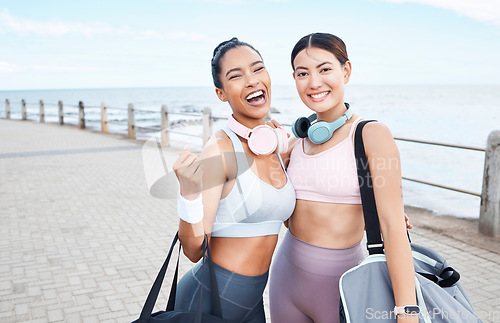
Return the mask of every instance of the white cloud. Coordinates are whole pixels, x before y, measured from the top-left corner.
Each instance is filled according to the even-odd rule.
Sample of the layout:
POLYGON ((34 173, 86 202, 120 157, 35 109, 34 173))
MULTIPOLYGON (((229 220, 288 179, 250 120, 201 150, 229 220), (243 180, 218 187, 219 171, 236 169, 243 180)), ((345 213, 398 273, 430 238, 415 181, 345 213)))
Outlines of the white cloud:
POLYGON ((268 3, 287 3, 295 1, 293 0, 191 0, 191 2, 216 3, 215 4, 235 5, 244 4, 246 5, 249 4, 254 4, 258 5, 268 3))
POLYGON ((0 73, 11 73, 25 71, 31 71, 54 72, 80 72, 95 71, 99 71, 103 69, 96 67, 76 66, 71 66, 49 65, 42 65, 24 66, 20 66, 14 63, 4 62, 6 61, 0 61, 0 73))
POLYGON ((37 71, 52 72, 77 72, 96 71, 101 70, 101 69, 94 67, 69 66, 61 66, 41 65, 35 65, 37 66, 32 66, 28 68, 31 70, 37 71))
POLYGON ((206 39, 206 36, 202 34, 195 33, 191 33, 179 32, 178 33, 170 34, 165 36, 166 38, 174 40, 183 39, 191 40, 192 41, 196 41, 206 39))
POLYGON ((3 73, 16 72, 20 70, 20 67, 15 64, 7 62, 1 61, 0 62, 0 73, 3 73))
POLYGON ((440 8, 451 10, 460 14, 480 21, 494 24, 500 27, 500 4, 498 0, 426 0, 383 0, 383 1, 395 3, 419 3, 440 8))
POLYGON ((0 25, 8 31, 19 33, 31 33, 39 35, 61 36, 73 33, 79 33, 88 36, 95 34, 109 33, 113 30, 105 24, 92 22, 93 23, 81 23, 65 22, 60 20, 40 21, 19 18, 12 15, 7 11, 0 12, 0 25))
POLYGON ((244 4, 248 3, 247 1, 243 0, 195 0, 191 2, 199 2, 199 1, 207 3, 226 4, 232 5, 237 4, 244 4))
POLYGON ((111 35, 136 38, 141 39, 183 39, 193 41, 205 39, 205 35, 195 33, 175 32, 168 32, 153 30, 144 30, 132 28, 127 26, 118 28, 109 25, 109 24, 98 22, 71 22, 55 19, 44 21, 40 21, 29 19, 25 19, 13 16, 6 9, 0 12, 0 32, 12 32, 20 34, 34 34, 42 36, 64 36, 70 34, 80 34, 89 37, 95 35, 111 35))

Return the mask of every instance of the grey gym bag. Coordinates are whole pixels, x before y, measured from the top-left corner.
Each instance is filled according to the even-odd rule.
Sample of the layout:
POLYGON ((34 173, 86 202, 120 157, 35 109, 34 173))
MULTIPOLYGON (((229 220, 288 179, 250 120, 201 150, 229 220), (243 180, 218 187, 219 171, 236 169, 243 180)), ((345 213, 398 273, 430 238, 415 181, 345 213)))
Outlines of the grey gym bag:
MULTIPOLYGON (((360 264, 344 273, 339 281, 340 295, 340 322, 354 323, 371 322, 397 322, 397 315, 393 312, 395 304, 391 281, 386 262, 373 189, 362 137, 362 130, 365 124, 373 120, 360 122, 356 130, 355 139, 355 152, 367 238, 367 246, 369 254, 360 264)), ((417 302, 421 310, 419 317, 419 322, 431 323, 442 322, 482 322, 474 313, 472 305, 459 281, 460 275, 453 268, 449 266, 444 258, 433 250, 416 244, 411 243, 411 247, 416 275, 415 279, 417 302)))

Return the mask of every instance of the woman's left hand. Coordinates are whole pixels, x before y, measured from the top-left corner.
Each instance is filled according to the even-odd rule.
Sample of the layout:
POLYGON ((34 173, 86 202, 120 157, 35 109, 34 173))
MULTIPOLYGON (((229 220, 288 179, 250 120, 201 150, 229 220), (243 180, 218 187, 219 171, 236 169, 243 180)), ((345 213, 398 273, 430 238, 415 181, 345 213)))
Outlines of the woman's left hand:
MULTIPOLYGON (((274 119, 271 120, 266 122, 266 126, 267 125, 274 129, 277 128, 282 127, 282 126, 279 122, 274 119)), ((288 133, 287 132, 287 136, 290 137, 290 134, 288 133)))
POLYGON ((414 226, 410 224, 409 219, 409 218, 405 212, 404 217, 405 215, 405 221, 407 229, 412 229, 413 227, 414 226))
POLYGON ((266 125, 270 126, 272 128, 277 128, 281 126, 282 126, 279 122, 274 119, 271 120, 266 122, 266 125))

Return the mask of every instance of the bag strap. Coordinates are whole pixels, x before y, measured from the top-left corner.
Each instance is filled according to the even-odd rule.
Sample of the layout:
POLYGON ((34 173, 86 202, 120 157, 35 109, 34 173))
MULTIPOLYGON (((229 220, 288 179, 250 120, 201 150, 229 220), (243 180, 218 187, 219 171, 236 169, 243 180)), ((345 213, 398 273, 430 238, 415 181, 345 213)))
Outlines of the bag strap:
MULTIPOLYGON (((206 267, 206 263, 208 263, 209 269, 211 288, 212 314, 222 319, 222 313, 220 301, 220 297, 218 291, 218 287, 216 279, 214 265, 212 260, 208 242, 208 238, 206 234, 205 234, 203 243, 202 247, 203 255, 202 262, 203 260, 202 270, 201 287, 200 285, 198 300, 198 305, 195 314, 195 323, 202 323, 202 306, 204 279, 204 271, 206 267)), ((174 296, 173 294, 175 304, 175 293, 174 296)), ((177 281, 174 282, 177 284, 177 281)), ((169 300, 170 303, 170 297, 169 300)))
POLYGON ((170 292, 167 304, 166 311, 173 311, 175 307, 175 301, 177 288, 178 274, 179 263, 180 257, 181 245, 179 242, 179 247, 177 260, 176 267, 170 292))
MULTIPOLYGON (((159 272, 155 280, 144 305, 139 318, 136 322, 149 322, 152 312, 160 291, 168 266, 171 257, 176 243, 178 242, 178 232, 177 232, 172 242, 168 255, 159 272)), ((218 287, 215 274, 214 266, 209 249, 208 239, 205 233, 202 247, 203 255, 203 270, 208 262, 210 272, 212 309, 214 315, 222 318, 222 314, 220 302, 220 297, 218 291, 218 287)), ((175 307, 175 298, 177 289, 177 285, 179 261, 179 257, 178 257, 174 276, 167 304, 167 311, 173 311, 175 307)), ((199 300, 199 305, 196 311, 196 318, 198 322, 201 322, 201 311, 202 289, 201 287, 198 292, 200 293, 199 300)), ((180 254, 181 245, 179 245, 179 256, 180 254)))
MULTIPOLYGON (((371 175, 369 169, 369 165, 364 146, 362 134, 362 130, 365 125, 370 122, 376 122, 376 120, 365 120, 358 123, 355 134, 355 154, 361 198, 367 238, 367 247, 369 254, 384 254, 384 244, 381 235, 379 220, 373 189, 373 185, 371 175)), ((411 240, 409 232, 407 229, 407 238, 411 244, 411 240)))
MULTIPOLYGON (((205 238, 204 243, 206 244, 207 258, 209 266, 210 273, 211 287, 211 291, 212 311, 213 315, 217 316, 222 318, 222 314, 221 305, 217 282, 215 272, 214 263, 213 263, 210 251, 208 244, 208 239, 205 233, 205 238)), ((201 312, 201 305, 199 309, 201 312)))
POLYGON ((437 275, 433 275, 428 273, 422 272, 417 272, 417 273, 426 278, 432 281, 437 284, 441 287, 450 287, 452 286, 459 281, 460 277, 460 274, 455 270, 451 267, 447 267, 442 270, 441 274, 437 275), (444 276, 448 276, 445 279, 444 276))
POLYGON ((368 123, 377 120, 365 120, 358 123, 355 134, 355 154, 358 176, 358 180, 362 202, 363 213, 367 238, 367 248, 370 255, 375 254, 384 254, 384 245, 381 237, 379 220, 376 205, 373 189, 372 179, 370 173, 362 136, 363 127, 368 123))
MULTIPOLYGON (((375 254, 384 254, 384 246, 381 235, 378 214, 375 201, 372 181, 363 141, 362 134, 363 127, 368 123, 377 120, 367 120, 359 122, 357 126, 355 136, 355 155, 357 167, 361 198, 367 238, 367 248, 370 255, 375 254)), ((426 273, 416 272, 426 278, 436 283, 441 287, 450 287, 460 280, 460 274, 451 267, 445 267, 439 275, 434 275, 426 273)), ((411 241, 409 233, 407 229, 407 236, 410 243, 411 241)))
POLYGON ((168 255, 157 276, 149 293, 140 315, 138 321, 143 322, 148 322, 150 318, 155 304, 161 288, 163 281, 174 247, 178 240, 178 232, 177 232, 172 242, 168 255))

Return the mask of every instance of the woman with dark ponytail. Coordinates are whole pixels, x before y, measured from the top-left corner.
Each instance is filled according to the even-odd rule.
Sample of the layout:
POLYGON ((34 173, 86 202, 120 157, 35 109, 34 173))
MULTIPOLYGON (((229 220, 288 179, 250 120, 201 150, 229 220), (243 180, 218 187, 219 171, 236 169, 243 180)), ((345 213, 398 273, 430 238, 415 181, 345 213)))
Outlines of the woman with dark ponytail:
MULTIPOLYGON (((203 148, 200 158, 195 155, 186 147, 173 167, 180 184, 180 195, 178 199, 179 236, 185 255, 195 263, 201 258, 204 233, 208 234, 211 253, 214 262, 223 317, 234 322, 265 322, 265 318, 262 295, 268 279, 268 272, 281 225, 292 214, 295 204, 295 192, 285 172, 279 153, 286 151, 287 135, 283 129, 274 129, 264 124, 270 108, 271 88, 270 78, 259 52, 248 44, 233 38, 220 44, 214 51, 212 62, 212 74, 216 93, 220 100, 229 103, 232 113, 227 127, 215 133, 203 148)), ((202 273, 200 262, 187 272, 179 282, 175 306, 179 310, 193 311, 197 304, 194 293, 201 288, 203 293, 203 313, 211 312, 209 271, 202 273)))
MULTIPOLYGON (((315 33, 302 37, 293 48, 291 60, 297 91, 304 104, 316 113, 317 121, 329 125, 330 132, 319 133, 307 131, 309 119, 295 121, 304 122, 303 127, 294 128, 295 134, 300 137, 291 139, 288 152, 282 155, 290 179, 296 191, 296 207, 288 222, 288 230, 273 261, 270 283, 270 297, 271 319, 273 323, 324 323, 339 323, 339 279, 344 272, 358 264, 364 257, 360 243, 364 233, 364 222, 354 150, 353 132, 361 118, 354 114, 356 108, 344 103, 344 86, 350 81, 351 67, 344 42, 333 34, 315 33)), ((398 149, 388 128, 379 122, 371 122, 366 125, 363 132, 364 144, 369 163, 380 224, 396 305, 400 307, 416 305, 414 268, 410 247, 406 233, 406 227, 412 228, 405 220, 402 195, 400 163, 398 149)), ((418 322, 418 314, 398 317, 398 322, 418 322)))

